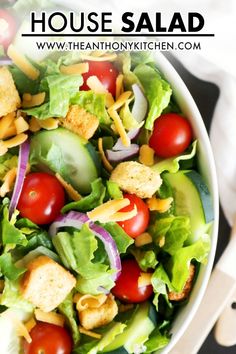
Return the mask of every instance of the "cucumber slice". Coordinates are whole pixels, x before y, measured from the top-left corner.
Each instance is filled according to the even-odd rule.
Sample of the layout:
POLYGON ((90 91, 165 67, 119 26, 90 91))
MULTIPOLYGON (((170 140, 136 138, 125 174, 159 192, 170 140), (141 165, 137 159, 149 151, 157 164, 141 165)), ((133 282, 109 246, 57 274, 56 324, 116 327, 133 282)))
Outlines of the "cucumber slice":
POLYGON ((208 232, 210 224, 214 217, 211 197, 208 188, 202 178, 200 174, 195 171, 180 171, 176 173, 165 173, 163 177, 170 185, 173 189, 175 205, 175 211, 176 215, 186 215, 190 217, 190 219, 192 230, 192 239, 187 241, 194 242, 200 238, 203 234, 208 232))
POLYGON ((62 177, 82 194, 88 194, 91 190, 91 183, 99 176, 100 168, 100 160, 93 146, 86 140, 64 128, 59 128, 50 131, 44 130, 39 132, 33 136, 31 140, 30 159, 31 165, 38 170, 49 172, 59 173, 62 177))
POLYGON ((137 347, 142 346, 149 337, 149 336, 154 329, 156 325, 156 316, 154 316, 153 306, 150 302, 146 302, 139 305, 139 307, 134 316, 128 324, 124 331, 114 339, 112 343, 103 349, 103 353, 116 354, 122 354, 133 353, 137 347))

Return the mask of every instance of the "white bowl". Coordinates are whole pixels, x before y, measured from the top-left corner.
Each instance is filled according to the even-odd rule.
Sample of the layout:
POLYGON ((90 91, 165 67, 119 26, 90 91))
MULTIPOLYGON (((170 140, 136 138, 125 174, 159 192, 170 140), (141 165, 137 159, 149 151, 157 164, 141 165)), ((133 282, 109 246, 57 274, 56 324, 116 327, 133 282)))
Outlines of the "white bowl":
POLYGON ((179 75, 167 59, 158 51, 154 56, 158 68, 172 87, 174 96, 181 110, 191 123, 194 131, 194 134, 198 140, 198 156, 200 172, 208 186, 212 197, 214 213, 214 220, 211 232, 211 248, 207 265, 201 265, 199 273, 188 303, 181 309, 173 323, 172 330, 171 328, 172 337, 170 343, 161 352, 161 354, 167 354, 173 348, 185 331, 193 318, 204 295, 213 265, 217 242, 218 232, 219 210, 219 201, 217 181, 216 172, 213 155, 211 148, 209 138, 206 129, 199 111, 189 91, 179 75))

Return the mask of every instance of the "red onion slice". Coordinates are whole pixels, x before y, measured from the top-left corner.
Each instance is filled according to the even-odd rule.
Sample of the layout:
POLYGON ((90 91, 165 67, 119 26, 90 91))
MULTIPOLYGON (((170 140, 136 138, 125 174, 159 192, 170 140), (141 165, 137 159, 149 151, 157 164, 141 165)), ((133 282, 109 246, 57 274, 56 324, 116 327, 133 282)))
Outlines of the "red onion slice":
POLYGON ((148 102, 142 90, 138 84, 134 84, 133 83, 132 88, 134 95, 134 104, 131 112, 133 116, 138 123, 141 123, 145 118, 147 113, 148 107, 148 102))
POLYGON ((121 271, 121 262, 118 249, 114 240, 112 237, 105 229, 89 220, 88 215, 78 212, 71 211, 68 214, 59 216, 51 225, 49 229, 49 233, 52 237, 55 236, 59 228, 64 227, 74 227, 80 229, 84 223, 88 222, 90 228, 93 232, 103 243, 108 256, 111 268, 115 270, 115 273, 111 275, 114 282, 119 275, 121 271))
MULTIPOLYGON (((116 143, 113 147, 112 150, 115 151, 123 150, 131 148, 130 147, 130 146, 128 147, 124 146, 121 140, 121 138, 119 138, 116 143)), ((127 135, 131 141, 132 140, 134 139, 139 135, 140 129, 140 127, 136 128, 134 128, 127 133, 127 135)))
POLYGON ((122 161, 127 160, 127 159, 137 155, 139 151, 139 145, 135 144, 131 144, 129 148, 123 150, 117 151, 110 150, 106 150, 107 157, 110 162, 118 162, 122 161))
POLYGON ((13 192, 10 203, 9 210, 9 217, 11 217, 15 210, 17 206, 19 200, 23 185, 26 172, 27 168, 28 159, 29 159, 30 146, 28 142, 29 141, 26 141, 20 145, 19 152, 19 157, 17 170, 17 174, 16 181, 14 187, 13 192))

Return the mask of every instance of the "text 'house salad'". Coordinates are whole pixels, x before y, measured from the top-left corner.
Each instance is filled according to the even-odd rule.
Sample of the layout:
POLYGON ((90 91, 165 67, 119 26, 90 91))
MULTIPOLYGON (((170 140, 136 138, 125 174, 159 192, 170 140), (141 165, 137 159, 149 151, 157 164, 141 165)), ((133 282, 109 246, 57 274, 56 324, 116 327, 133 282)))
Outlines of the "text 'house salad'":
POLYGON ((171 326, 179 308, 188 300, 201 263, 206 262, 210 246, 209 230, 213 219, 213 213, 209 191, 198 171, 197 141, 187 118, 183 116, 173 96, 169 83, 163 78, 149 53, 109 52, 75 53, 37 63, 23 56, 11 44, 7 51, 14 64, 0 68, 0 211, 1 215, 0 296, 0 328, 10 323, 12 327, 12 337, 4 344, 6 352, 29 354, 43 352, 48 354, 153 353, 167 345, 171 336, 171 326))

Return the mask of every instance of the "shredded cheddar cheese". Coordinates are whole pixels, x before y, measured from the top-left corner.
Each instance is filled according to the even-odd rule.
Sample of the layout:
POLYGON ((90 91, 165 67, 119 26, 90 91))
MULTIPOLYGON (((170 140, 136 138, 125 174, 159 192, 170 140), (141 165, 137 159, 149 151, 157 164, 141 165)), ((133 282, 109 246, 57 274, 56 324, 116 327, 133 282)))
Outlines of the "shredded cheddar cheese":
POLYGON ((107 92, 106 97, 106 107, 109 108, 115 103, 113 102, 115 102, 113 97, 111 93, 109 92, 107 92))
POLYGON ((153 197, 148 199, 147 202, 148 208, 152 211, 157 211, 161 213, 163 213, 169 210, 170 207, 172 202, 173 202, 173 198, 171 197, 164 199, 160 199, 153 196, 153 197))
POLYGON ((15 112, 13 112, 6 115, 1 118, 0 119, 0 139, 4 139, 8 130, 13 122, 15 118, 15 112))
POLYGON ((28 96, 28 94, 26 94, 27 99, 25 99, 25 94, 23 94, 23 98, 22 105, 23 108, 28 108, 38 106, 44 103, 46 95, 45 92, 40 92, 40 93, 33 95, 31 95, 31 99, 29 101, 28 96))
POLYGON ((77 201, 81 199, 81 195, 74 189, 72 185, 68 183, 57 173, 56 172, 56 177, 63 187, 67 193, 70 198, 74 201, 77 201))
POLYGON ((86 83, 89 87, 92 90, 96 93, 100 93, 105 94, 103 93, 107 94, 108 91, 107 90, 98 78, 97 76, 91 76, 87 79, 86 83))
POLYGON ((85 73, 89 71, 89 64, 87 63, 76 63, 78 64, 67 65, 69 66, 61 65, 60 68, 60 72, 67 75, 76 74, 81 74, 85 73))
POLYGON ((29 332, 36 326, 36 322, 34 318, 35 317, 31 317, 25 324, 25 326, 28 332, 29 332))
POLYGON ((31 117, 31 118, 29 122, 29 130, 32 132, 36 132, 40 130, 41 128, 41 127, 38 120, 34 117, 31 117))
POLYGON ((117 111, 112 108, 113 106, 112 107, 108 109, 108 112, 112 119, 113 119, 115 126, 116 130, 120 136, 122 142, 124 146, 129 147, 131 143, 129 138, 122 123, 121 119, 117 111))
POLYGON ((147 166, 152 166, 154 163, 154 151, 149 145, 145 144, 141 146, 139 152, 139 162, 147 166))
POLYGON ((159 242, 158 240, 159 247, 163 247, 165 244, 165 236, 163 235, 159 237, 159 242))
POLYGON ((113 97, 111 93, 107 91, 107 90, 98 78, 97 76, 91 76, 87 79, 86 83, 90 89, 99 94, 105 94, 106 100, 106 106, 107 108, 111 107, 114 103, 115 102, 113 97))
POLYGON ((141 273, 138 279, 138 287, 142 287, 147 286, 151 284, 151 281, 152 273, 148 273, 142 272, 141 273))
POLYGON ((16 129, 15 124, 12 124, 7 130, 4 135, 3 139, 5 139, 15 136, 17 133, 16 129))
POLYGON ((119 74, 116 79, 116 100, 118 100, 118 99, 124 91, 124 89, 123 85, 124 75, 123 74, 119 74))
POLYGON ((8 48, 7 53, 8 56, 13 62, 26 76, 32 80, 36 80, 38 78, 40 74, 39 70, 34 67, 25 56, 19 53, 15 47, 11 44, 10 44, 8 48))
POLYGON ((101 156, 102 161, 104 166, 108 172, 111 172, 113 169, 113 167, 108 160, 103 149, 103 142, 102 138, 99 138, 98 141, 98 149, 101 156))
POLYGON ((35 318, 39 321, 50 323, 55 325, 63 327, 65 322, 65 316, 62 316, 64 315, 53 312, 45 312, 39 309, 35 309, 34 314, 35 314, 35 318))
POLYGON ((4 182, 0 188, 0 197, 5 197, 7 193, 9 193, 13 188, 17 173, 17 168, 15 167, 8 171, 4 177, 4 182))
POLYGON ((135 246, 138 247, 144 246, 144 245, 152 243, 152 236, 147 232, 145 232, 139 235, 135 238, 135 246))
POLYGON ((117 56, 115 53, 105 53, 105 54, 101 56, 93 55, 93 52, 91 55, 81 54, 81 56, 82 60, 95 61, 112 61, 116 60, 117 56))
POLYGON ((97 207, 91 211, 89 212, 87 212, 87 214, 90 220, 95 221, 101 221, 109 219, 109 217, 117 212, 121 209, 129 205, 130 203, 129 199, 128 198, 125 198, 121 199, 111 200, 97 207))
POLYGON ((113 106, 110 107, 111 109, 116 111, 117 110, 121 108, 129 98, 131 96, 132 92, 130 91, 126 91, 122 93, 116 101, 113 106))
POLYGON ((15 125, 17 135, 18 134, 23 133, 29 129, 29 125, 26 121, 22 116, 19 116, 19 117, 15 119, 14 123, 15 125))
POLYGON ((79 329, 80 333, 81 333, 94 338, 99 339, 103 336, 102 335, 98 333, 88 330, 87 331, 84 327, 80 326, 79 325, 79 329))
POLYGON ((137 211, 136 204, 134 208, 134 209, 128 212, 117 212, 110 216, 109 217, 109 221, 117 222, 121 221, 125 221, 130 219, 137 215, 137 211))
POLYGON ((59 120, 54 118, 48 118, 44 120, 39 120, 38 118, 38 123, 41 128, 48 130, 52 130, 58 128, 59 124, 59 120))

